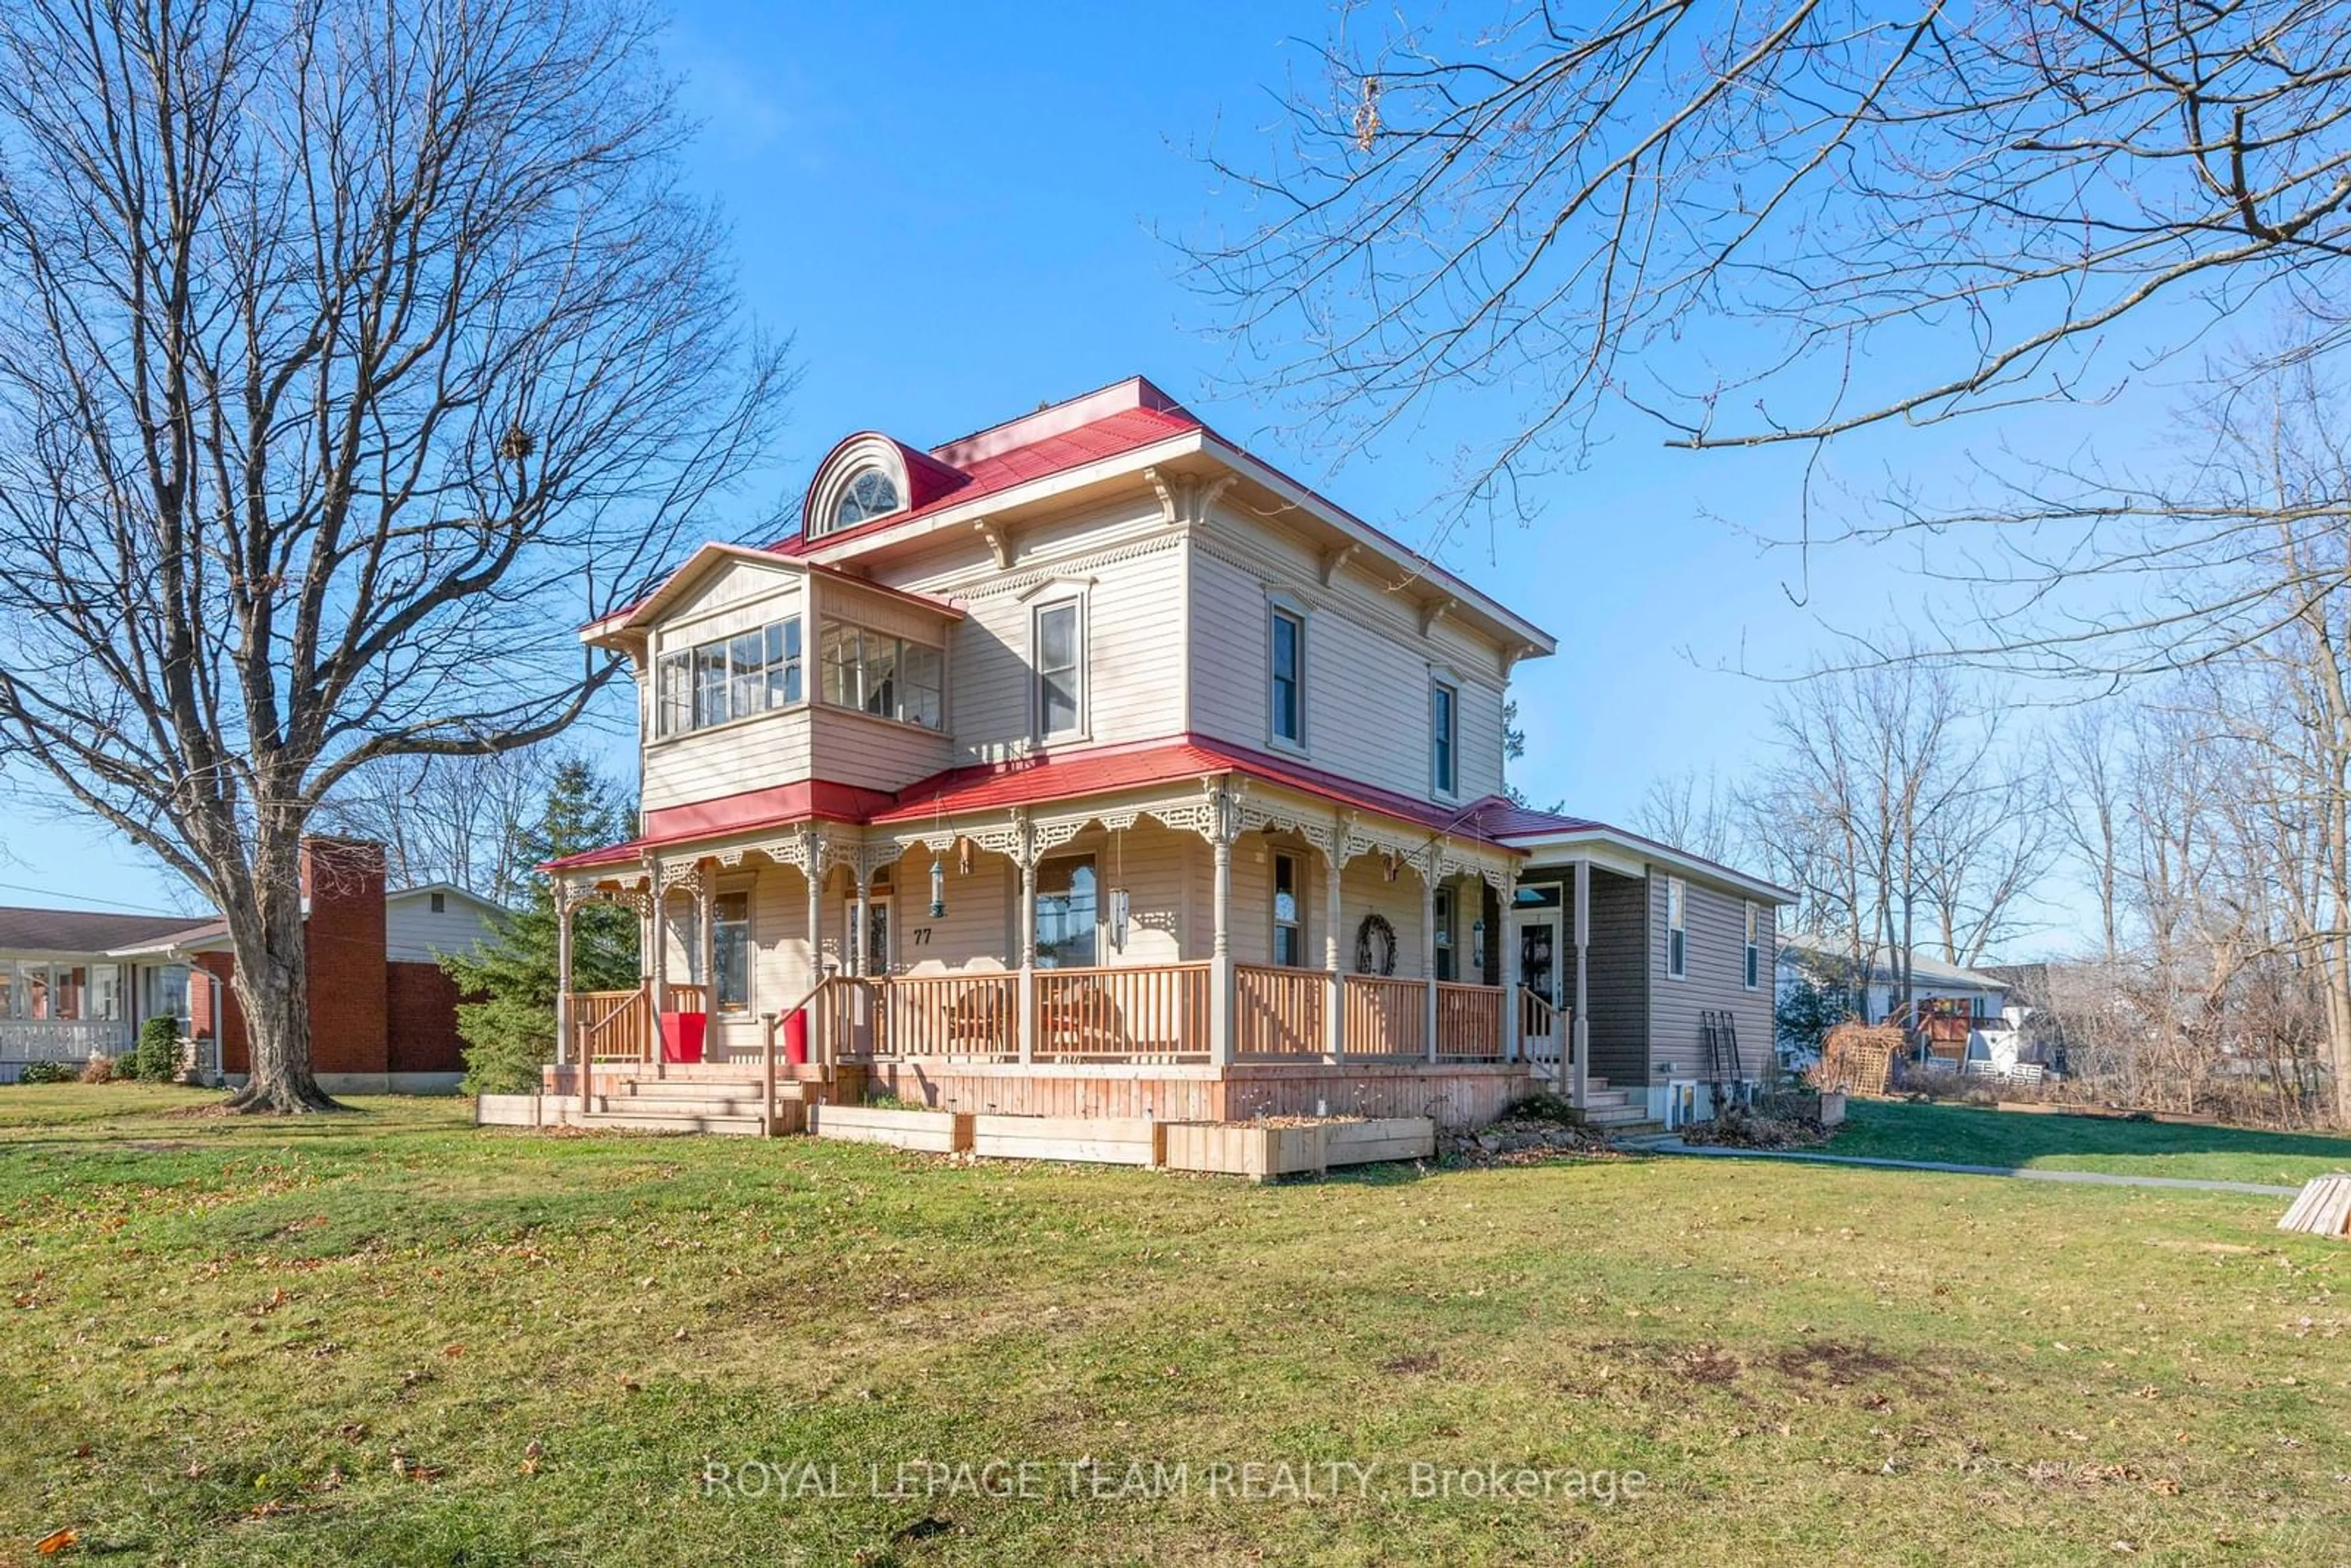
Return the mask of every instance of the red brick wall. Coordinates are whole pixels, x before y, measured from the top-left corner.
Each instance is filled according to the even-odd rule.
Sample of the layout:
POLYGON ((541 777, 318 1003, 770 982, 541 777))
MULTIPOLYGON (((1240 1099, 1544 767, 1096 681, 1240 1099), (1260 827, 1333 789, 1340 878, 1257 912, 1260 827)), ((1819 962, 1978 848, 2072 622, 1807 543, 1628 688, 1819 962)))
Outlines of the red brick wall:
POLYGON ((440 1072, 463 1071, 462 1043, 456 1031, 455 1009, 460 998, 455 983, 435 964, 392 961, 385 966, 388 974, 390 1072, 440 1072))
POLYGON ((316 838, 304 841, 301 864, 302 884, 308 909, 305 946, 314 1070, 321 1073, 380 1073, 388 1071, 388 1001, 384 857, 381 843, 316 838))

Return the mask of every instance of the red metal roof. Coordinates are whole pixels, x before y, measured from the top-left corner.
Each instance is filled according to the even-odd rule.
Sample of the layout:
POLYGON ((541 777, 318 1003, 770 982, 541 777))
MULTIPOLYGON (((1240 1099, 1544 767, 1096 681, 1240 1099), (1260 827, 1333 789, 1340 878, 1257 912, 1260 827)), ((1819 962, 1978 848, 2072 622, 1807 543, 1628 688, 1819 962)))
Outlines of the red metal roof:
POLYGON ((633 862, 647 852, 730 833, 783 827, 814 820, 882 825, 948 819, 1061 800, 1074 800, 1182 780, 1235 774, 1315 796, 1338 805, 1416 823, 1433 831, 1495 842, 1484 825, 1490 814, 1514 810, 1502 797, 1489 797, 1461 808, 1447 808, 1332 775, 1278 758, 1189 735, 1168 740, 1096 747, 1010 763, 955 768, 915 782, 893 796, 814 780, 648 812, 643 837, 549 862, 549 869, 574 870, 633 862))

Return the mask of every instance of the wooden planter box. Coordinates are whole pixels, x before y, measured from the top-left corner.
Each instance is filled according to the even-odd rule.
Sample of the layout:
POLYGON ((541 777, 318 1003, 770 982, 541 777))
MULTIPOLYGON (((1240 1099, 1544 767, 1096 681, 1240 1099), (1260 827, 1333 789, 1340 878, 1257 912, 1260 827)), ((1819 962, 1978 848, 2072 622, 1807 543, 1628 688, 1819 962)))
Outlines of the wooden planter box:
POLYGON ((972 1152, 981 1156, 1146 1166, 1156 1164, 1157 1124, 1147 1118, 1070 1117, 978 1114, 972 1116, 972 1152))
POLYGON ((820 1103, 807 1108, 812 1132, 820 1138, 884 1145, 903 1149, 937 1153, 956 1153, 973 1148, 973 1115, 958 1113, 820 1103))
POLYGON ((1246 1124, 1171 1124, 1164 1126, 1164 1164, 1172 1168, 1244 1176, 1261 1181, 1283 1175, 1323 1172, 1331 1166, 1430 1157, 1435 1154, 1436 1124, 1431 1117, 1403 1117, 1278 1125, 1246 1124))

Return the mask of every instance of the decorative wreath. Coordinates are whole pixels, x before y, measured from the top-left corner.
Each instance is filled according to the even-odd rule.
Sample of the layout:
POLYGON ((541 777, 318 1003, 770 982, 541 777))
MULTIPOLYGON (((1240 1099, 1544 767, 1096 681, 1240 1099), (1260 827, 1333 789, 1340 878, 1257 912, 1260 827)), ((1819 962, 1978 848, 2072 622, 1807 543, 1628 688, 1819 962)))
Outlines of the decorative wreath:
POLYGON ((1355 948, 1355 972, 1365 975, 1393 976, 1396 966, 1397 944, 1395 928, 1384 916, 1374 913, 1365 915, 1358 928, 1355 948))

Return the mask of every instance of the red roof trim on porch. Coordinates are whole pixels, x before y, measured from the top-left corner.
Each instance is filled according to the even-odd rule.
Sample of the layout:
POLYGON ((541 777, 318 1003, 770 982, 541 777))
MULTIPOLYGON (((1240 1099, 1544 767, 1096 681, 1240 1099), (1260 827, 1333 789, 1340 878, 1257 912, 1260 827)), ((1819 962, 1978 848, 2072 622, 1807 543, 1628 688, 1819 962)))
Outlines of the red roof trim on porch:
POLYGON ((901 790, 893 806, 869 818, 874 823, 900 822, 1076 799, 1183 779, 1235 773, 1324 799, 1330 802, 1416 823, 1436 831, 1492 841, 1480 821, 1485 812, 1509 803, 1496 796, 1459 808, 1446 808, 1260 753, 1192 735, 1171 739, 1102 747, 1002 764, 968 767, 934 776, 901 790))
POLYGON ((818 779, 810 779, 645 812, 643 833, 635 839, 545 862, 545 870, 570 870, 637 861, 645 852, 728 833, 785 826, 817 819, 858 824, 893 799, 888 793, 818 779))

